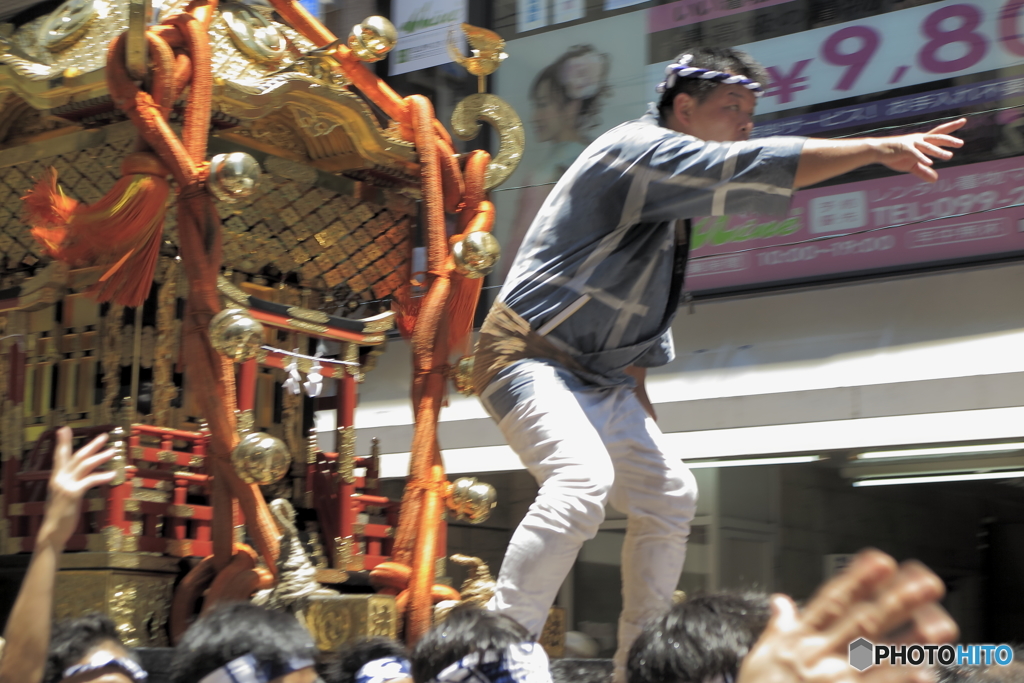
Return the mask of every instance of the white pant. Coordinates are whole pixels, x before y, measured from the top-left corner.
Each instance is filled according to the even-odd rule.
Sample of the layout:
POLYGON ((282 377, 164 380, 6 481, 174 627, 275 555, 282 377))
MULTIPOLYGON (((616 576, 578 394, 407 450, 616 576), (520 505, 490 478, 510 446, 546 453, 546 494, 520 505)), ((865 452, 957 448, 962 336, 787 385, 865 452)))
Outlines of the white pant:
POLYGON ((690 523, 696 510, 697 488, 692 474, 679 458, 665 455, 659 445, 661 433, 629 387, 599 388, 584 384, 566 371, 541 361, 522 361, 483 392, 482 401, 541 489, 510 541, 489 607, 516 619, 533 634, 540 634, 549 610, 584 541, 594 537, 603 519, 606 501, 629 516, 622 554, 623 608, 619 623, 615 679, 624 682, 626 655, 644 620, 668 608, 683 566, 690 523))

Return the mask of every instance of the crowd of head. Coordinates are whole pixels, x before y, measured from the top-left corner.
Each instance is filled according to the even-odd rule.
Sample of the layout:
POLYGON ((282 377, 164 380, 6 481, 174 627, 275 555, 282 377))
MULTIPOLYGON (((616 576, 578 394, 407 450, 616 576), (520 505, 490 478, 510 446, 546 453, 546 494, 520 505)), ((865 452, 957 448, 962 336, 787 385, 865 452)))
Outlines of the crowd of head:
MULTIPOLYGON (((905 665, 871 667, 862 673, 849 664, 849 645, 861 637, 873 642, 944 644, 958 638, 957 625, 940 605, 945 584, 919 562, 897 563, 886 554, 871 550, 862 552, 844 572, 829 581, 801 608, 787 596, 748 592, 696 595, 653 617, 630 648, 627 683, 925 683, 1024 683, 1024 660, 1007 666, 930 668, 905 665)), ((526 629, 507 616, 466 605, 458 606, 424 635, 410 651, 394 640, 375 638, 354 641, 335 653, 319 653, 309 632, 294 615, 242 602, 215 606, 196 619, 177 644, 168 671, 160 672, 172 683, 422 683, 552 683, 550 663, 544 649, 526 629)), ((114 623, 108 617, 92 615, 51 625, 56 570, 64 544, 77 524, 82 497, 87 489, 110 479, 114 473, 95 471, 114 454, 102 449, 102 436, 72 455, 70 432, 59 432, 47 506, 31 562, 3 634, 8 643, 0 656, 0 683, 143 683, 148 677, 138 657, 122 641, 114 623)))
MULTIPOLYGON (((176 646, 166 679, 174 683, 491 683, 553 683, 545 650, 518 624, 505 615, 466 605, 457 606, 410 650, 398 642, 381 636, 350 641, 335 653, 318 653, 308 632, 293 615, 244 602, 217 606, 194 623, 176 646)), ((785 600, 754 592, 724 592, 693 596, 652 619, 630 650, 628 683, 816 683, 870 679, 847 666, 835 668, 837 654, 824 641, 849 629, 852 613, 861 624, 866 617, 839 591, 825 591, 800 613, 790 611, 785 600), (807 628, 810 621, 823 628, 807 628)), ((95 614, 56 624, 46 659, 44 683, 142 683, 147 679, 136 654, 122 643, 111 618, 95 614)), ((1024 680, 1024 666, 1018 663, 1008 667, 950 667, 924 672, 889 668, 875 672, 879 680, 950 683, 1014 683, 1024 680)), ((923 637, 947 639, 954 634, 941 617, 919 611, 904 626, 904 642, 923 637)), ((561 679, 578 683, 595 683, 603 679, 588 675, 561 679)), ((890 625, 889 617, 877 611, 879 628, 890 625)))
MULTIPOLYGON (((857 671, 846 661, 848 642, 857 635, 897 633, 899 642, 934 643, 956 639, 956 627, 935 602, 942 586, 925 567, 912 563, 897 567, 885 554, 868 552, 845 574, 825 585, 816 597, 800 610, 788 598, 755 592, 723 592, 694 595, 651 620, 633 644, 628 661, 628 683, 924 683, 1017 683, 1024 680, 1024 663, 1016 661, 1009 667, 877 667, 865 674, 857 671)), ((468 605, 457 606, 410 649, 385 637, 361 638, 332 653, 318 652, 308 631, 295 616, 243 602, 220 605, 196 620, 175 648, 168 672, 162 672, 171 683, 547 683, 553 680, 546 652, 521 625, 506 616, 468 605)), ((105 616, 92 615, 56 624, 45 661, 44 683, 143 683, 148 677, 135 653, 122 643, 113 622, 105 616)), ((561 679, 591 683, 608 677, 589 674, 561 679)), ((15 680, 4 677, 0 660, 0 681, 15 680)))

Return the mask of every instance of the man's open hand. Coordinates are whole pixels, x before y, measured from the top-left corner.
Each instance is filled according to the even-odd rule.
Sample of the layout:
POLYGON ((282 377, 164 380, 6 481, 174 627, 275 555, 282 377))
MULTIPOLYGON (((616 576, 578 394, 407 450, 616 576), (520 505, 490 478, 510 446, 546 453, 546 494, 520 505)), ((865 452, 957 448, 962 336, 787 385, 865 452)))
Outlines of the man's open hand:
POLYGON ((953 640, 959 635, 955 621, 937 604, 944 594, 944 585, 936 575, 919 563, 909 561, 898 567, 892 558, 876 550, 861 552, 846 571, 824 585, 803 611, 799 611, 791 599, 782 595, 772 596, 772 617, 764 632, 742 664, 737 683, 922 683, 933 679, 928 667, 896 666, 874 666, 860 673, 849 664, 849 644, 862 637, 874 643, 901 643, 942 644, 953 640))
POLYGON ((932 166, 932 159, 949 160, 954 154, 947 147, 958 148, 963 146, 963 140, 948 135, 966 125, 965 117, 939 125, 926 133, 901 135, 876 139, 878 162, 893 170, 910 173, 928 182, 934 182, 939 176, 932 166))
POLYGON ((112 459, 116 454, 116 449, 110 448, 100 451, 108 438, 106 433, 96 437, 85 446, 72 454, 72 431, 67 427, 63 427, 56 432, 57 441, 53 456, 53 468, 48 488, 48 497, 45 514, 39 536, 55 543, 62 547, 74 532, 78 522, 82 500, 86 491, 95 486, 110 483, 116 475, 115 471, 95 472, 96 468, 112 459))

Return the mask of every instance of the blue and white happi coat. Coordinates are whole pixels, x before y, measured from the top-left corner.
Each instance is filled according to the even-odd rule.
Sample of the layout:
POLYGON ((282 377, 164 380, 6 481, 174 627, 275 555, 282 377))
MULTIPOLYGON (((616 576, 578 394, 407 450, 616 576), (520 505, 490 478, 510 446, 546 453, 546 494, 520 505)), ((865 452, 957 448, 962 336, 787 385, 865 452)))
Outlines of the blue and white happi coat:
POLYGON ((556 184, 531 225, 497 299, 528 323, 529 327, 580 362, 575 372, 588 382, 607 386, 633 383, 623 371, 629 365, 651 367, 666 364, 675 356, 669 326, 674 311, 666 311, 674 298, 671 289, 678 221, 693 217, 745 213, 786 213, 792 199, 794 178, 805 138, 777 137, 737 142, 708 142, 664 127, 654 106, 645 116, 618 126, 599 137, 575 161, 556 184))

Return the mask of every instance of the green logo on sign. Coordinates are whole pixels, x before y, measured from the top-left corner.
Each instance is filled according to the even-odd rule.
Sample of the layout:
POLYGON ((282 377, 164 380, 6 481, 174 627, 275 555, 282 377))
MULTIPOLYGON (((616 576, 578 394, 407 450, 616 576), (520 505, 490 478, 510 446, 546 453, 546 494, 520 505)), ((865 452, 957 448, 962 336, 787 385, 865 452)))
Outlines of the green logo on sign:
POLYGON ((454 22, 458 20, 458 11, 454 10, 446 13, 433 13, 431 3, 429 2, 420 7, 409 19, 400 26, 402 33, 409 34, 438 25, 454 22))
POLYGON ((759 223, 754 220, 749 220, 730 228, 729 216, 722 216, 714 218, 703 218, 695 223, 692 238, 692 248, 697 249, 708 244, 716 246, 734 242, 742 242, 770 237, 785 236, 798 232, 801 228, 800 219, 795 217, 759 223))

